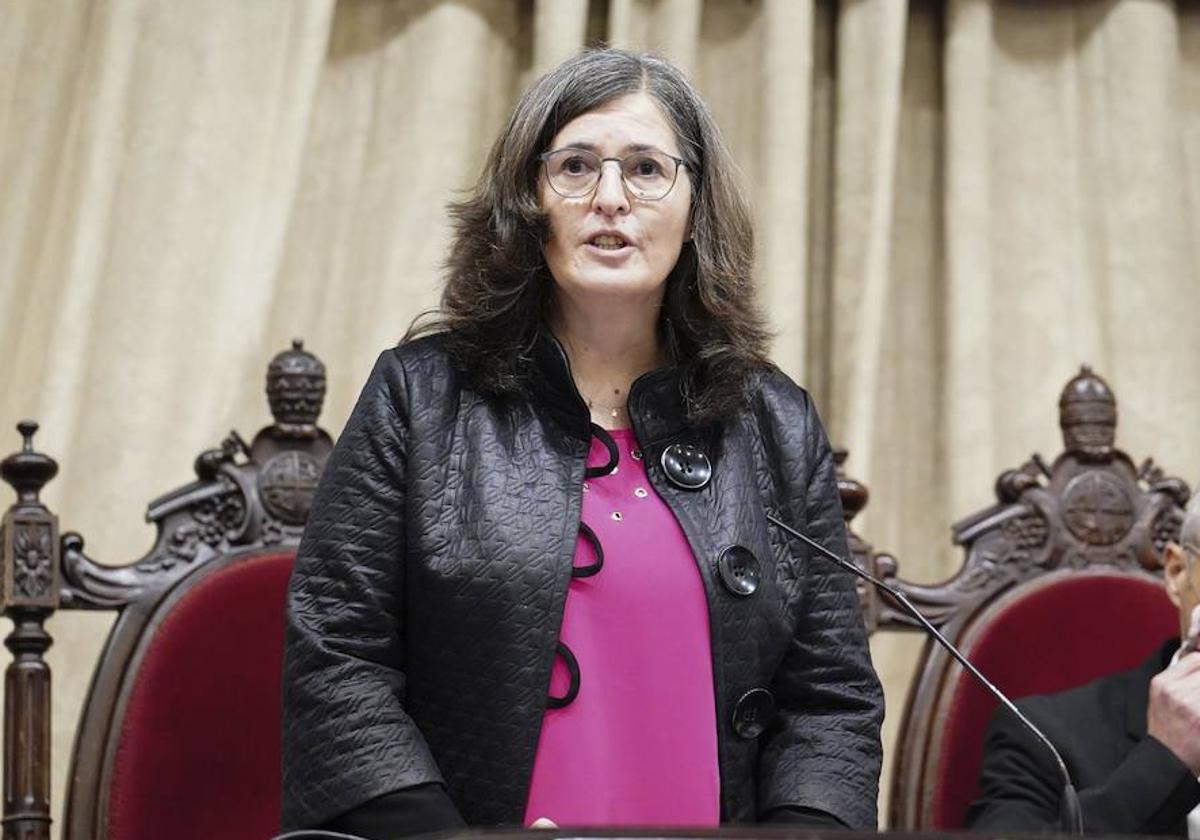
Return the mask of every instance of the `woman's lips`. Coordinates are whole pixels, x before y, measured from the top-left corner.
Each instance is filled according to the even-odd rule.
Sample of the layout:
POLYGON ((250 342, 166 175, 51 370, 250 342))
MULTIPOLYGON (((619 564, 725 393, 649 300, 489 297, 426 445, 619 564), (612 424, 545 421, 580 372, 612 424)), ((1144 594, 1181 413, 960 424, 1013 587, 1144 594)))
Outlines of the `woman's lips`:
POLYGON ((586 242, 584 246, 585 251, 594 258, 604 262, 619 262, 629 257, 635 250, 633 246, 627 243, 624 244, 619 247, 603 246, 595 244, 592 242, 586 242))

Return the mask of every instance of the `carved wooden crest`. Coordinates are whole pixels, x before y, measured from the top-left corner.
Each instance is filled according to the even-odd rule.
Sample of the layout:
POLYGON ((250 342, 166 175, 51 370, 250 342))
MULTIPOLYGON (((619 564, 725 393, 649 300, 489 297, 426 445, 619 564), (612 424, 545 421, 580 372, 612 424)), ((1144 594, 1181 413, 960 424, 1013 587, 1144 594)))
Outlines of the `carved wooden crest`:
MULTIPOLYGON (((1105 381, 1085 366, 1064 388, 1058 405, 1064 450, 1050 465, 1036 453, 1024 464, 1001 474, 996 482, 997 503, 957 522, 952 529, 954 542, 967 552, 961 571, 945 583, 927 586, 897 579, 897 562, 888 555, 864 555, 859 563, 870 563, 901 591, 936 625, 973 602, 983 600, 1011 585, 1060 568, 1106 567, 1151 573, 1159 569, 1161 552, 1167 542, 1177 538, 1190 491, 1185 481, 1167 476, 1149 458, 1136 468, 1129 456, 1114 445, 1118 411, 1115 397, 1105 381)), ((892 624, 914 626, 914 621, 884 598, 868 597, 870 627, 892 624)))
POLYGON ((129 566, 111 567, 98 564, 86 556, 82 537, 74 533, 63 536, 64 606, 116 608, 148 589, 159 590, 208 559, 235 550, 298 542, 325 461, 333 446, 330 436, 316 425, 326 388, 325 366, 297 340, 292 348, 277 355, 268 366, 266 391, 275 422, 257 433, 249 445, 235 430, 217 447, 201 452, 194 464, 197 480, 151 502, 145 516, 158 527, 155 545, 147 555, 129 566))

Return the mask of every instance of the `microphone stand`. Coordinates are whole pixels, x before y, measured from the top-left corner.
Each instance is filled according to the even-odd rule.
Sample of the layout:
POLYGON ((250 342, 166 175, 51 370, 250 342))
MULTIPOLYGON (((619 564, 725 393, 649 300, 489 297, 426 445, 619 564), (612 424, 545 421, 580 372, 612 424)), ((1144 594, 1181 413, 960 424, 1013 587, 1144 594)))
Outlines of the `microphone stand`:
POLYGON ((1060 815, 1060 826, 1064 832, 1080 836, 1083 832, 1082 814, 1077 793, 1061 755, 1044 733, 1025 716, 1009 698, 980 672, 909 600, 905 594, 862 569, 785 523, 768 510, 766 514, 768 520, 791 536, 801 541, 841 567, 889 595, 917 620, 926 632, 933 638, 999 702, 1012 713, 1031 734, 1044 745, 1052 756, 1064 781, 1060 815))

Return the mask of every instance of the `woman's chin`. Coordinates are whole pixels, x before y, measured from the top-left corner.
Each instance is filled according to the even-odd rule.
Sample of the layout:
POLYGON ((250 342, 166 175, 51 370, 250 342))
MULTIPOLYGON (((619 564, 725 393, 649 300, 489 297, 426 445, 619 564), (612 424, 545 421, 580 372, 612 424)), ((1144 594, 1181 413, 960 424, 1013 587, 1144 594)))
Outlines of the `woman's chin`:
POLYGON ((574 297, 605 298, 614 299, 626 298, 640 300, 660 294, 665 284, 665 278, 657 280, 640 272, 634 273, 618 270, 607 270, 603 271, 588 271, 557 284, 567 294, 574 297))

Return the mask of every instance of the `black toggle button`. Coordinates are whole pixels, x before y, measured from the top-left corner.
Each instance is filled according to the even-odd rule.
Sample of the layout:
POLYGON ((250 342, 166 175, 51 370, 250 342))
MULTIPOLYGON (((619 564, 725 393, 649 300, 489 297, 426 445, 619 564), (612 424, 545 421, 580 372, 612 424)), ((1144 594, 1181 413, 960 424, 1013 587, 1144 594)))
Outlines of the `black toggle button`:
POLYGON ((665 449, 661 457, 661 465, 668 479, 679 488, 694 490, 703 488, 712 477, 712 465, 706 454, 694 445, 675 443, 665 449))
POLYGON ((593 436, 600 440, 607 450, 608 456, 608 462, 604 465, 592 467, 585 467, 585 478, 597 478, 609 475, 615 472, 618 466, 619 458, 618 448, 611 434, 601 426, 592 423, 590 427, 593 436))
POLYGON ((753 595, 758 588, 760 580, 760 562, 750 550, 740 545, 733 545, 723 550, 718 557, 717 566, 720 579, 723 584, 732 594, 742 597, 753 595))
POLYGON ((557 655, 562 657, 568 670, 570 682, 567 691, 562 697, 548 696, 547 701, 547 707, 551 709, 558 709, 563 708, 571 704, 579 693, 581 682, 581 676, 578 662, 573 653, 563 642, 559 641, 556 648, 557 655))
POLYGON ((732 717, 734 731, 740 737, 747 740, 752 740, 760 736, 774 719, 776 712, 776 704, 774 696, 769 690, 762 688, 754 688, 742 695, 735 705, 732 717))
POLYGON ((603 547, 593 529, 581 520, 579 527, 580 533, 592 546, 595 559, 593 563, 587 566, 572 566, 572 578, 587 578, 595 575, 603 568, 604 560, 603 547))

